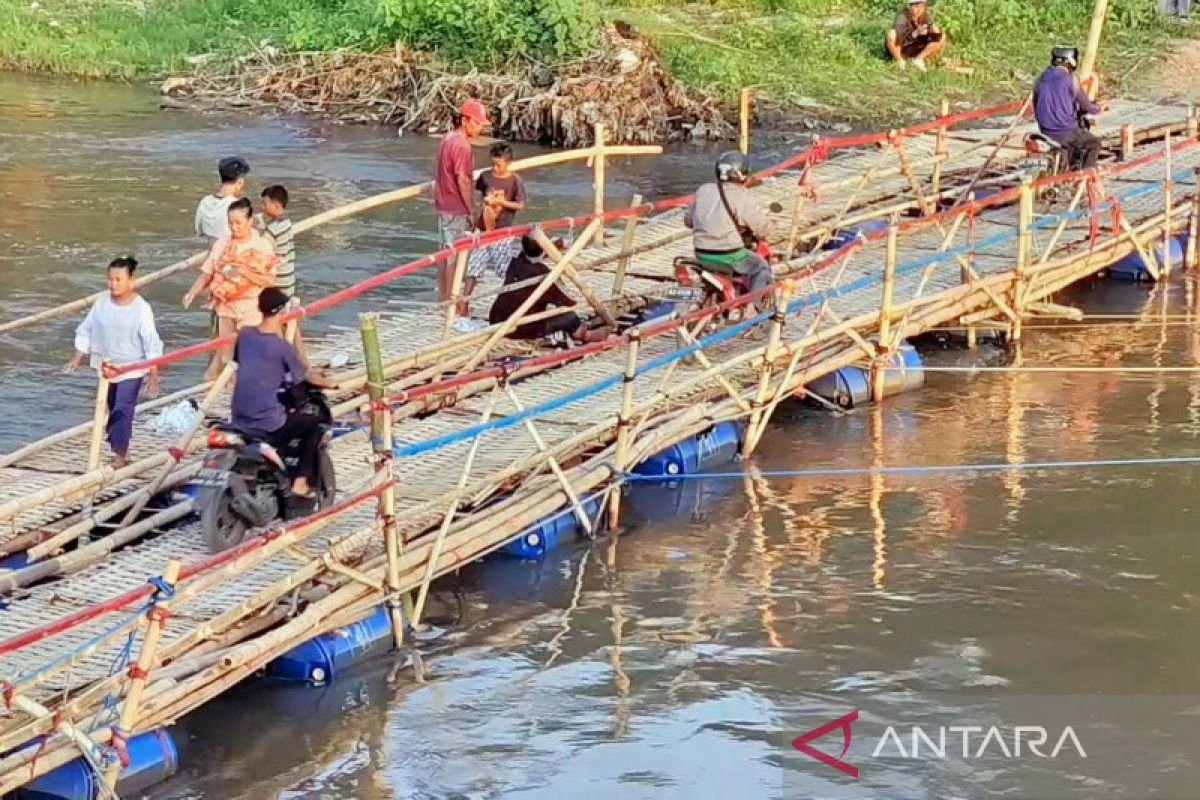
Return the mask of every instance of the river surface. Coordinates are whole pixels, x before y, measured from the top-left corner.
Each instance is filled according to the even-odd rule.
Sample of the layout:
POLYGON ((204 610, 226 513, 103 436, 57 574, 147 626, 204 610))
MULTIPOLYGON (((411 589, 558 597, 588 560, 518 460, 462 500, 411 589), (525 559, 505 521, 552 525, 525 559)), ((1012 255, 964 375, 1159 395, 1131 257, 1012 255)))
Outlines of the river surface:
MULTIPOLYGON (((177 726, 182 771, 148 795, 163 800, 466 798, 1123 798, 1200 796, 1200 706, 1195 691, 1200 642, 1198 465, 1175 461, 1200 453, 1200 376, 1184 373, 929 374, 924 388, 842 416, 798 406, 782 410, 754 460, 675 488, 634 486, 622 536, 561 547, 543 561, 475 564, 437 590, 436 611, 445 634, 414 652, 381 658, 321 689, 294 689, 251 681, 177 726), (1070 462, 1053 468, 779 475, 784 471, 1009 463, 1070 462), (1013 726, 1040 728, 1048 739, 1037 756, 1013 747, 1013 726), (1005 746, 953 730, 938 754, 939 730, 996 727, 1005 746), (825 726, 808 742, 827 762, 793 748, 793 739, 825 726), (1155 463, 1096 466, 1077 462, 1147 458, 1155 463), (853 732, 843 760, 843 729, 853 732)), ((253 118, 199 117, 156 111, 153 94, 127 87, 0 79, 0 319, 93 290, 109 257, 131 250, 154 266, 194 249, 190 214, 218 155, 239 151, 253 164, 252 186, 279 179, 297 196, 295 216, 426 176, 432 145, 383 130, 253 118)), ((1189 321, 1196 287, 1182 280, 1164 289, 1096 281, 1065 297, 1096 315, 1139 315, 1142 319, 1031 327, 1020 353, 1023 363, 1042 365, 1193 365, 1200 347, 1189 321)), ((89 381, 55 373, 71 350, 66 322, 12 336, 1 343, 2 447, 85 418, 89 381)), ((316 294, 426 251, 434 244, 429 210, 413 206, 384 211, 300 240, 301 282, 316 294)), ((685 191, 707 172, 707 156, 685 150, 657 163, 617 167, 614 180, 651 198, 685 191)), ((585 210, 590 189, 585 173, 563 169, 531 176, 532 215, 585 210)), ((171 344, 201 336, 201 318, 173 310, 181 284, 150 291, 171 344)), ((1013 355, 985 348, 926 354, 936 364, 1001 363, 1013 355)), ((389 296, 427 297, 429 280, 414 278, 389 296)))

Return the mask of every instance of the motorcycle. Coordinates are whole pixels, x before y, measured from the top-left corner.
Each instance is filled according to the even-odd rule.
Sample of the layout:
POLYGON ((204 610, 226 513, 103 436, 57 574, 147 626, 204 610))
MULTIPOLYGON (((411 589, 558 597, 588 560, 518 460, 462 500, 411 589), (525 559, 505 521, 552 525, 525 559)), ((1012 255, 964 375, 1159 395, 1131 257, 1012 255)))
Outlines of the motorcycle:
POLYGON ((283 392, 281 399, 291 412, 296 408, 322 421, 323 431, 317 460, 318 471, 313 500, 293 496, 290 486, 296 473, 298 440, 293 440, 280 452, 268 442, 253 437, 227 423, 218 422, 210 427, 208 438, 209 451, 192 485, 195 489, 195 505, 200 514, 203 535, 210 553, 221 552, 242 542, 248 531, 264 527, 277 519, 288 520, 302 517, 331 505, 336 495, 336 475, 327 445, 331 439, 332 415, 323 393, 305 382, 283 392))

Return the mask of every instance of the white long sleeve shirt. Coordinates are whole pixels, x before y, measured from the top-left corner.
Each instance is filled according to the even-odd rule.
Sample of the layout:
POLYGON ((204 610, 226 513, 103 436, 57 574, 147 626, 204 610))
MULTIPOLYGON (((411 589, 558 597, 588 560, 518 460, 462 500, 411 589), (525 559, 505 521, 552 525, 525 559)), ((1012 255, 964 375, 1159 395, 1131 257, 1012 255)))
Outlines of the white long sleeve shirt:
MULTIPOLYGON (((120 366, 162 356, 163 344, 156 330, 153 312, 148 302, 138 295, 126 305, 118 305, 112 301, 110 293, 104 293, 95 302, 75 332, 75 350, 90 355, 90 366, 98 369, 103 360, 115 366, 120 366)), ((146 374, 145 370, 119 375, 114 382, 141 377, 146 374)))

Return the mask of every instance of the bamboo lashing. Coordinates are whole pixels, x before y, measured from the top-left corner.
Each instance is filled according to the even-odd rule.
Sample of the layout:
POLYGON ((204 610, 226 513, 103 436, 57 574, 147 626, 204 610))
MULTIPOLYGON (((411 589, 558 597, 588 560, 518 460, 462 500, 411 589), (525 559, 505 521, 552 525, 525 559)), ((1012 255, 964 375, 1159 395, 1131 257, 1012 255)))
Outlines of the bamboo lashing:
MULTIPOLYGON (((620 296, 624 291, 625 278, 630 259, 639 217, 635 215, 627 218, 621 241, 621 253, 615 271, 611 293, 615 297, 620 296)), ((642 204, 643 196, 639 193, 634 193, 631 202, 631 207, 636 208, 642 204)))
MULTIPOLYGON (((148 622, 145 635, 136 662, 136 671, 131 671, 128 686, 119 717, 119 731, 114 730, 114 737, 127 736, 136 726, 139 706, 149 672, 154 665, 159 642, 170 607, 170 597, 157 596, 146 614, 148 622)), ((172 592, 179 578, 181 563, 178 559, 170 559, 161 578, 164 590, 172 592)), ((109 788, 115 788, 121 766, 119 762, 108 767, 103 777, 109 788)))

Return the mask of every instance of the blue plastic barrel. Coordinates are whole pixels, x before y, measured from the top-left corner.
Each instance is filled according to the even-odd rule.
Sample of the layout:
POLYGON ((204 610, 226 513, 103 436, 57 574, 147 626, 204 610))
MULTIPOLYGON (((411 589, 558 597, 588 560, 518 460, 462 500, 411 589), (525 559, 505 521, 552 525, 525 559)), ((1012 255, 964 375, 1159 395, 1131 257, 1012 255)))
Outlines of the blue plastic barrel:
MULTIPOLYGON (((120 771, 116 789, 123 796, 135 796, 175 774, 178 769, 179 755, 173 739, 165 729, 158 729, 129 738, 127 747, 130 763, 120 771)), ((95 800, 100 779, 83 759, 79 758, 51 771, 16 790, 11 796, 15 800, 95 800)))
MULTIPOLYGON (((534 526, 527 529, 519 536, 497 550, 498 555, 524 559, 541 559, 548 551, 554 549, 563 539, 580 535, 583 531, 577 516, 571 508, 566 508, 548 516, 534 526)), ((599 497, 595 496, 583 501, 582 506, 589 519, 597 519, 599 508, 599 497)))
POLYGON ((0 559, 0 570, 18 570, 24 568, 28 563, 28 556, 26 552, 20 552, 0 559))
POLYGON ((338 672, 375 655, 390 650, 392 634, 389 615, 385 607, 379 606, 364 619, 313 638, 297 646, 270 662, 266 668, 266 675, 279 680, 305 682, 318 686, 334 679, 338 672))
POLYGON ((716 424, 706 432, 679 442, 652 456, 633 468, 635 474, 667 478, 695 473, 731 462, 737 457, 742 441, 742 426, 735 421, 725 421, 716 424))
MULTIPOLYGON (((866 368, 852 366, 844 367, 820 377, 805 387, 808 391, 843 408, 852 408, 869 402, 871 398, 870 373, 866 368)), ((886 394, 896 394, 923 386, 924 377, 920 355, 912 345, 904 342, 892 360, 893 367, 884 369, 884 388, 886 394)))
MULTIPOLYGON (((1136 282, 1153 280, 1153 275, 1138 250, 1134 248, 1132 252, 1107 267, 1108 274, 1115 279, 1136 282)), ((1173 264, 1177 269, 1182 264, 1186 241, 1186 236, 1177 236, 1170 239, 1170 256, 1173 264)), ((1151 251, 1160 266, 1163 261, 1163 244, 1160 239, 1151 251)))

